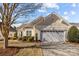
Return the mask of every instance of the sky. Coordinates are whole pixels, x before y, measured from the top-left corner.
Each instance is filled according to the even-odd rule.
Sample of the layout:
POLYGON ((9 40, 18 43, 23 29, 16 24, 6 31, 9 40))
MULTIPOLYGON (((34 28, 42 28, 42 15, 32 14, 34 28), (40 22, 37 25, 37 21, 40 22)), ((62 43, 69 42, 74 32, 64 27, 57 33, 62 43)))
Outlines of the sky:
MULTIPOLYGON (((44 17, 52 13, 57 13, 58 14, 67 20, 67 21, 77 23, 79 22, 79 4, 77 3, 43 3, 42 7, 41 8, 36 10, 36 11, 26 18, 20 18, 16 21, 23 22, 28 21, 26 20, 32 21, 40 16, 44 16, 44 17)), ((17 24, 18 25, 21 23, 17 24)))

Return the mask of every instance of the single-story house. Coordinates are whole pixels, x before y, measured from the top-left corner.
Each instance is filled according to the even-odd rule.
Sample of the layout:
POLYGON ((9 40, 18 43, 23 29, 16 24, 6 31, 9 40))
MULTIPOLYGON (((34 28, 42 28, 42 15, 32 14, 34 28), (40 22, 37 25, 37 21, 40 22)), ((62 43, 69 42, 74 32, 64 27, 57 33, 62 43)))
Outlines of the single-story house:
MULTIPOLYGON (((62 17, 60 15, 53 13, 51 14, 47 15, 49 16, 43 17, 41 16, 31 22, 27 24, 24 24, 17 28, 17 33, 19 38, 20 37, 23 36, 21 37, 26 36, 34 36, 34 38, 37 33, 38 39, 38 40, 50 42, 64 42, 67 38, 67 34, 68 30, 72 25, 62 17)), ((36 39, 36 38, 35 37, 35 39, 36 39)))
POLYGON ((76 26, 79 30, 79 23, 69 23, 73 26, 76 26))
MULTIPOLYGON (((10 27, 9 37, 14 37, 14 35, 16 31, 17 30, 12 27, 10 27)), ((3 40, 4 38, 1 32, 1 29, 0 31, 0 40, 3 40)), ((1 27, 2 21, 1 23, 0 21, 0 29, 1 27)))

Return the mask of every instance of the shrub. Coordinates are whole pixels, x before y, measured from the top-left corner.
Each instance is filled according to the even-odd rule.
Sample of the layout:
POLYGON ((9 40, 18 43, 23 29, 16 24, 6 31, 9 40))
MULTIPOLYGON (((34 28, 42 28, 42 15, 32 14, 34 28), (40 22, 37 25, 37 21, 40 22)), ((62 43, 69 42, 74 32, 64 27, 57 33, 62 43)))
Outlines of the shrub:
POLYGON ((14 37, 13 36, 13 40, 16 40, 18 38, 14 37))
POLYGON ((77 36, 76 36, 78 40, 79 38, 79 29, 77 32, 77 36))
POLYGON ((26 41, 30 42, 34 41, 34 37, 30 36, 24 36, 22 39, 22 41, 26 41))
POLYGON ((78 42, 79 40, 78 39, 78 35, 79 35, 77 27, 73 26, 69 29, 68 34, 68 41, 71 42, 78 42))
POLYGON ((25 35, 22 39, 22 41, 26 41, 27 37, 25 35))
POLYGON ((38 42, 43 42, 40 40, 38 40, 38 42))
POLYGON ((34 42, 34 37, 30 36, 28 39, 29 42, 34 42))
POLYGON ((28 41, 28 38, 31 36, 24 36, 23 38, 22 36, 22 41, 28 41))
POLYGON ((19 37, 18 40, 22 40, 22 37, 19 37))
POLYGON ((8 40, 12 39, 10 38, 12 37, 8 37, 8 40))

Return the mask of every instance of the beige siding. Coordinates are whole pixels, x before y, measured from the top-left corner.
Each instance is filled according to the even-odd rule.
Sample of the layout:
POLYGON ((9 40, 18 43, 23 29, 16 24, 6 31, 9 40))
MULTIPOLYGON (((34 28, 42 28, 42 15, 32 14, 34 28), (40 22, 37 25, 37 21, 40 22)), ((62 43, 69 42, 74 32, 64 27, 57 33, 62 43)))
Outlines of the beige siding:
POLYGON ((15 32, 9 32, 9 37, 14 37, 15 32))
POLYGON ((26 28, 28 29, 23 30, 23 36, 26 36, 26 31, 32 31, 32 36, 34 36, 33 29, 31 28, 26 28))
POLYGON ((18 37, 21 37, 21 33, 22 31, 22 36, 26 36, 26 31, 32 31, 32 36, 36 35, 35 34, 34 29, 32 28, 27 28, 25 29, 20 30, 16 31, 18 32, 18 37))

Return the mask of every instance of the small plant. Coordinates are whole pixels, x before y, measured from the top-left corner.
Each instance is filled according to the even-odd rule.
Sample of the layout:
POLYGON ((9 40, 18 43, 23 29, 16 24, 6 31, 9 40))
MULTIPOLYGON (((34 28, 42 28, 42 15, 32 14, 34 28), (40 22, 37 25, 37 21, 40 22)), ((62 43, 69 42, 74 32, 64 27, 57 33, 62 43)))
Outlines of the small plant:
POLYGON ((16 40, 18 38, 14 37, 13 36, 13 40, 16 40))
POLYGON ((12 39, 10 38, 12 37, 8 37, 8 40, 12 39))

